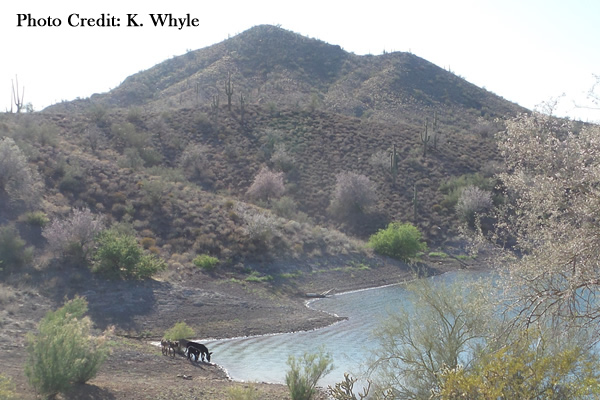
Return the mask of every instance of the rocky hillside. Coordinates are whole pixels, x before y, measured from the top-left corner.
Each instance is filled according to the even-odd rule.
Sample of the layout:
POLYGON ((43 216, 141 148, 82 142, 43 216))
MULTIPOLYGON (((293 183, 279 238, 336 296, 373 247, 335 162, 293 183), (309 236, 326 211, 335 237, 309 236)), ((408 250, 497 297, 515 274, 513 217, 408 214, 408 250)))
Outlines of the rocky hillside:
MULTIPOLYGON (((251 262, 346 253, 363 254, 361 241, 392 221, 410 221, 419 227, 432 248, 454 242, 458 226, 452 202, 441 186, 448 181, 477 173, 484 177, 494 171, 497 155, 492 134, 502 127, 495 119, 516 114, 522 109, 410 53, 394 53, 377 56, 357 56, 332 45, 271 26, 258 26, 223 42, 173 58, 130 77, 112 91, 86 99, 61 103, 33 115, 1 115, 0 137, 12 137, 40 173, 44 196, 37 206, 49 219, 65 217, 73 207, 85 207, 132 228, 146 248, 166 259, 171 266, 189 266, 196 254, 212 254, 232 266, 251 262), (349 171, 368 177, 375 187, 376 201, 367 211, 341 217, 331 211, 330 205, 338 174, 349 171), (285 185, 284 197, 265 201, 253 200, 246 192, 263 166, 282 173, 285 185), (249 226, 266 217, 269 227, 266 236, 254 237, 249 226), (389 160, 395 150, 398 168, 391 170, 389 160)), ((40 253, 44 252, 44 238, 22 225, 24 213, 33 211, 10 205, 0 211, 1 224, 16 223, 40 253)))

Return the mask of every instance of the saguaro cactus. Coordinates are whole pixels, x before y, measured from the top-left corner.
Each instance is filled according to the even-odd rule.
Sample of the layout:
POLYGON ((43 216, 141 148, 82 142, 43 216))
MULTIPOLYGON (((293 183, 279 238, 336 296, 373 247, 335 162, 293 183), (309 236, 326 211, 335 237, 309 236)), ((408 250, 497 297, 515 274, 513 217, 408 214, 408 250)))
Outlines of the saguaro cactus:
MULTIPOLYGON (((18 80, 17 76, 15 76, 16 84, 16 91, 15 89, 15 85, 13 81, 11 79, 12 89, 12 96, 13 101, 17 108, 16 112, 19 114, 24 105, 23 99, 24 97, 24 86, 21 94, 19 94, 19 89, 18 80)), ((11 102, 11 114, 12 112, 12 104, 11 102)))
POLYGON ((431 139, 431 135, 430 135, 428 130, 429 126, 429 119, 427 118, 424 126, 424 130, 420 132, 420 139, 423 146, 423 157, 426 157, 429 142, 431 139))
POLYGON ((437 150, 437 145, 439 136, 438 125, 437 112, 434 112, 434 117, 432 126, 433 144, 433 148, 437 150))
POLYGON ((218 124, 219 104, 219 95, 217 94, 218 95, 214 95, 212 99, 211 110, 213 114, 215 121, 214 121, 217 126, 218 124))
POLYGON ((393 149, 391 154, 390 155, 390 173, 392 177, 393 182, 394 186, 396 182, 396 178, 398 174, 398 164, 399 158, 396 151, 396 146, 397 145, 393 144, 393 149))
POLYGON ((231 73, 228 73, 228 79, 225 88, 225 92, 228 98, 228 110, 231 111, 232 100, 233 92, 234 94, 233 85, 231 82, 231 73))

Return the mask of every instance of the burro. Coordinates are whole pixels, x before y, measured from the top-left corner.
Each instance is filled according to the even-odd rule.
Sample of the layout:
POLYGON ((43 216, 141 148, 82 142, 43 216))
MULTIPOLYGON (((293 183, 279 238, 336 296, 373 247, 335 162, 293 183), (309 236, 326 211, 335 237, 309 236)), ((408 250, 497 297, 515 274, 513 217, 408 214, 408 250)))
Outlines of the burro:
POLYGON ((94 18, 82 17, 77 13, 69 14, 68 21, 69 26, 76 27, 116 27, 120 26, 120 19, 107 13, 108 14, 102 13, 100 17, 94 18))
POLYGON ((33 17, 30 13, 26 14, 17 14, 17 27, 24 27, 22 26, 31 27, 57 27, 61 26, 62 22, 60 18, 54 18, 50 16, 46 17, 38 18, 33 17))

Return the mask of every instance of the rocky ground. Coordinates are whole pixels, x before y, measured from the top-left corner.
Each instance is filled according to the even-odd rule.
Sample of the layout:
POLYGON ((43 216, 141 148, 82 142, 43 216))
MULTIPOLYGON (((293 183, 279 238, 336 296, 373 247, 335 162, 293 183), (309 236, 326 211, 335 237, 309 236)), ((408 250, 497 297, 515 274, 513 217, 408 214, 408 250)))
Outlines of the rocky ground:
MULTIPOLYGON (((189 271, 142 282, 102 280, 85 272, 60 271, 46 272, 35 275, 9 277, 0 286, 0 336, 0 374, 10 377, 16 385, 19 399, 33 399, 37 396, 28 384, 24 373, 26 333, 33 331, 45 313, 60 306, 64 300, 77 294, 88 298, 89 314, 99 330, 114 325, 115 333, 111 355, 96 377, 86 384, 75 387, 72 392, 60 397, 67 399, 185 399, 227 399, 232 387, 250 388, 258 393, 260 399, 289 399, 286 386, 264 383, 249 384, 230 381, 218 364, 218 354, 213 355, 213 363, 193 363, 181 356, 167 357, 151 342, 160 339, 165 331, 179 321, 184 321, 195 329, 197 338, 220 338, 312 329, 325 326, 335 321, 336 317, 306 308, 306 293, 339 292, 361 288, 379 286, 411 279, 414 270, 404 265, 380 259, 375 266, 336 258, 303 265, 304 273, 296 277, 265 282, 249 282, 234 276, 209 276, 197 271, 189 271), (333 261, 339 268, 318 268, 333 261)), ((437 260, 420 269, 435 273, 465 267, 455 261, 437 260)))

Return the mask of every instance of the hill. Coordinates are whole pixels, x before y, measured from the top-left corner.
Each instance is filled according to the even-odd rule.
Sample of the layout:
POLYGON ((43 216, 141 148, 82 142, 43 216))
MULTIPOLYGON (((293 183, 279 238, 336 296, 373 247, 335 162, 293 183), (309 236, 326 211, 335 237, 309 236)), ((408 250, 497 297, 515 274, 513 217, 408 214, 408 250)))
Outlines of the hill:
POLYGON ((526 110, 408 52, 359 57, 335 46, 272 26, 257 26, 226 41, 167 60, 129 77, 115 90, 85 99, 61 103, 34 114, 0 114, 0 140, 13 140, 27 164, 29 192, 13 197, 24 186, 0 180, 0 236, 2 257, 18 255, 2 265, 0 299, 13 310, 30 297, 37 299, 24 315, 4 313, 7 336, 18 335, 18 347, 46 309, 59 305, 65 297, 85 293, 96 326, 116 325, 118 335, 160 337, 166 328, 182 318, 203 337, 241 335, 313 328, 333 321, 330 316, 315 316, 305 308, 300 294, 335 289, 341 290, 392 283, 418 272, 433 273, 458 267, 447 259, 423 256, 418 264, 410 265, 374 255, 364 244, 369 235, 393 221, 411 222, 422 231, 429 247, 457 255, 462 253, 451 182, 488 181, 499 158, 492 134, 503 128, 500 119, 526 110), (89 261, 53 251, 43 233, 50 221, 68 219, 73 209, 87 209, 121 231, 134 236, 144 251, 165 261, 167 269, 148 281, 108 280, 89 271, 89 261), (372 182, 376 199, 370 208, 343 215, 332 211, 331 202, 339 173, 351 172, 365 176, 372 182), (282 198, 254 198, 247 192, 264 166, 282 175, 285 193, 282 198), (201 268, 195 258, 200 255, 217 258, 215 268, 201 268), (397 169, 390 169, 391 155, 397 156, 397 169))

